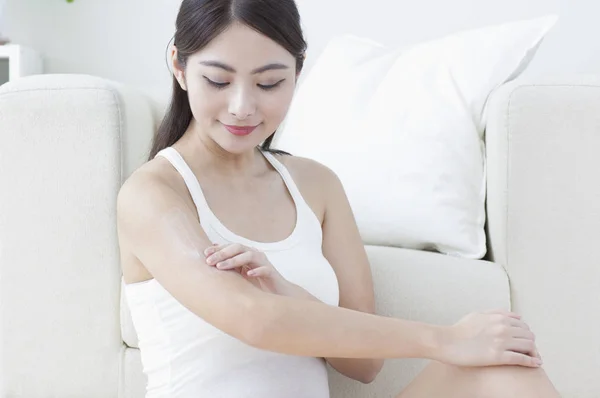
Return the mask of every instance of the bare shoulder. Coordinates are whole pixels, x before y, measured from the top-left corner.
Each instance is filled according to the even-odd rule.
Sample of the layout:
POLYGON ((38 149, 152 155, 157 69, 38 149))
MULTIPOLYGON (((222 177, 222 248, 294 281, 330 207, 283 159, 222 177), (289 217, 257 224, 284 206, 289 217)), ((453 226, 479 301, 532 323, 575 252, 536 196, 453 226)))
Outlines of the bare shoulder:
POLYGON ((117 215, 119 219, 126 217, 131 210, 155 200, 167 197, 173 191, 167 175, 165 168, 161 167, 157 159, 146 163, 132 173, 123 184, 120 189, 117 198, 117 215))
POLYGON ((117 196, 117 225, 121 247, 127 250, 127 236, 138 233, 137 229, 141 227, 139 221, 155 213, 161 209, 178 207, 183 210, 190 209, 190 214, 197 214, 192 210, 194 206, 185 184, 179 176, 177 172, 166 159, 157 158, 146 163, 133 172, 122 185, 117 196))
MULTIPOLYGON (((161 215, 176 212, 191 220, 198 221, 197 215, 190 198, 184 183, 176 176, 177 172, 170 166, 164 163, 166 159, 162 162, 156 159, 138 168, 125 182, 119 191, 117 198, 117 229, 120 251, 122 272, 127 283, 146 280, 152 277, 146 265, 140 259, 140 241, 152 242, 152 238, 147 234, 156 226, 161 215)), ((160 242, 153 245, 160 246, 160 242)))
POLYGON ((303 182, 309 182, 323 188, 328 187, 332 183, 339 184, 339 179, 333 170, 319 162, 305 157, 285 155, 275 155, 288 169, 294 178, 298 178, 303 182))
POLYGON ((319 162, 305 157, 285 155, 275 155, 278 160, 287 168, 303 196, 321 222, 323 222, 325 211, 332 199, 338 195, 343 189, 339 179, 333 170, 319 162))

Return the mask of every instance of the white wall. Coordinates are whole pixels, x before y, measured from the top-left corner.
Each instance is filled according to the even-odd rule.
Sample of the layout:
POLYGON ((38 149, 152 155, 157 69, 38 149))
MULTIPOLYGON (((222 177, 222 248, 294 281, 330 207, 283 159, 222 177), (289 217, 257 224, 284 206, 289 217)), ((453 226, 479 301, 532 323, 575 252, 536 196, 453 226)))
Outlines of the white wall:
MULTIPOLYGON (((309 70, 329 38, 338 33, 352 33, 372 38, 387 44, 406 45, 464 29, 557 12, 561 18, 542 46, 526 75, 540 75, 570 73, 600 73, 600 42, 593 39, 600 36, 600 25, 596 20, 600 12, 600 2, 595 0, 422 0, 418 2, 404 0, 297 0, 310 48, 306 65, 309 70)), ((170 76, 165 59, 165 49, 173 34, 175 18, 180 2, 176 0, 78 0, 69 5, 65 0, 8 0, 5 10, 6 34, 14 42, 35 48, 44 55, 47 73, 82 73, 96 75, 131 84, 161 103, 167 103, 170 92, 170 76)))

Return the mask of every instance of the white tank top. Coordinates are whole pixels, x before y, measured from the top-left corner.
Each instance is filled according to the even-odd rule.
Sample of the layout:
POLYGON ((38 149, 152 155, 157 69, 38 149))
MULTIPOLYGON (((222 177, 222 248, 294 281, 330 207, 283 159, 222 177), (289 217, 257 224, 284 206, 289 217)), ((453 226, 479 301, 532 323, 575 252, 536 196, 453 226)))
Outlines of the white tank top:
MULTIPOLYGON (((291 356, 254 348, 220 331, 184 307, 155 280, 125 285, 126 296, 139 341, 143 370, 148 380, 146 398, 329 398, 329 388, 325 361, 321 358, 291 356)), ((182 176, 197 208, 201 225, 211 242, 220 244, 236 242, 262 250, 276 269, 288 280, 302 287, 326 304, 337 306, 339 302, 339 288, 335 273, 322 253, 322 232, 320 222, 304 200, 288 171, 274 156, 267 152, 262 153, 283 179, 295 203, 297 218, 294 230, 286 239, 276 242, 257 242, 237 235, 225 227, 209 208, 197 179, 180 154, 171 146, 156 154, 167 158, 182 176)))

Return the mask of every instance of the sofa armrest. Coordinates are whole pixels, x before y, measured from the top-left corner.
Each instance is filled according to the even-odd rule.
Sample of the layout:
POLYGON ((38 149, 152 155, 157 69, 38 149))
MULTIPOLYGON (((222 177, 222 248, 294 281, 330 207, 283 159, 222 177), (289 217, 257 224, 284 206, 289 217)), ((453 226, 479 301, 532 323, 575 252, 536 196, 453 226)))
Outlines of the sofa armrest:
POLYGON ((489 259, 505 266, 511 283, 511 298, 513 309, 522 314, 536 334, 547 372, 563 396, 596 397, 600 394, 600 380, 597 376, 600 368, 600 255, 597 249, 600 236, 600 76, 575 76, 554 80, 512 82, 493 92, 487 107, 488 119, 486 142, 488 185, 487 213, 488 219, 489 259))
POLYGON ((121 274, 116 227, 116 197, 123 181, 133 170, 144 162, 154 130, 152 114, 145 98, 118 84, 90 76, 76 75, 36 75, 0 86, 0 277, 0 397, 117 397, 122 380, 121 357, 125 349, 119 319, 120 307, 119 302, 121 274))

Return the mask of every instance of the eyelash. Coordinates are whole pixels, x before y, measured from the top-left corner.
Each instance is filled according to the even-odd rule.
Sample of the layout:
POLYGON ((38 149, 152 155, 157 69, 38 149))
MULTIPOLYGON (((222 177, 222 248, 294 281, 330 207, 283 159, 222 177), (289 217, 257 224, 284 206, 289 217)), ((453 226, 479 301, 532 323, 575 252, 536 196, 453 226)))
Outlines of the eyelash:
MULTIPOLYGON (((211 80, 205 76, 203 76, 207 83, 217 89, 221 90, 227 87, 230 83, 218 83, 211 80)), ((269 91, 274 89, 278 87, 285 79, 283 79, 278 82, 272 85, 263 85, 257 84, 259 85, 257 86, 266 91, 269 91)))

